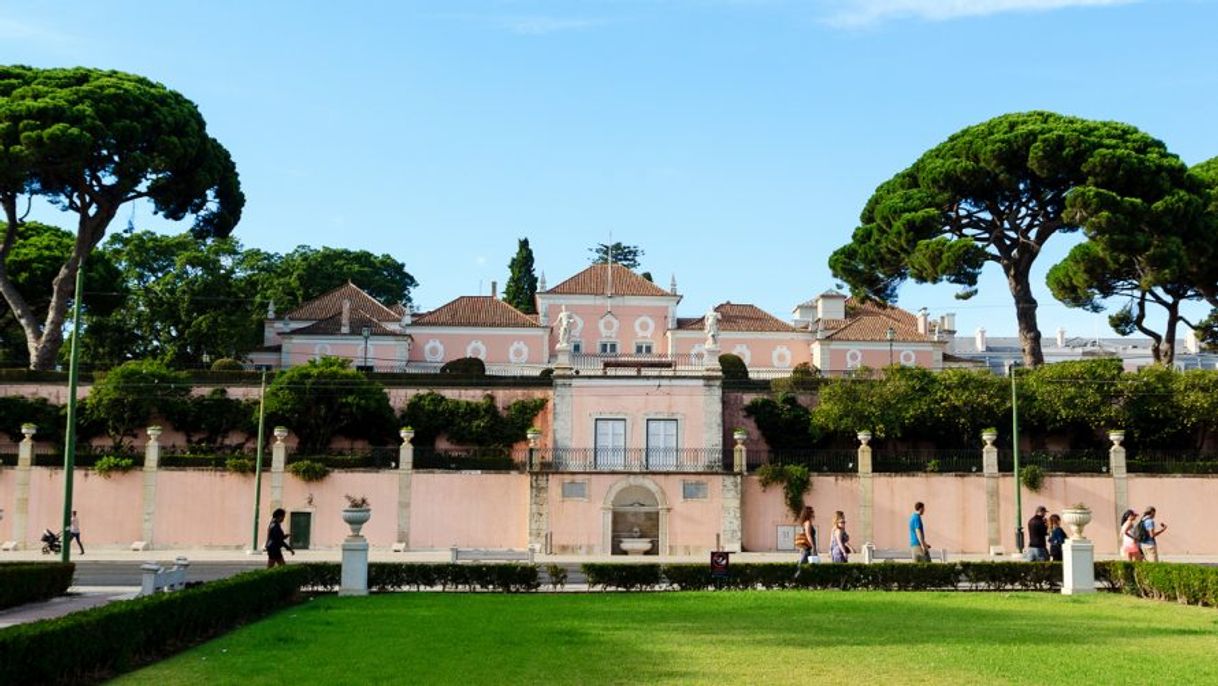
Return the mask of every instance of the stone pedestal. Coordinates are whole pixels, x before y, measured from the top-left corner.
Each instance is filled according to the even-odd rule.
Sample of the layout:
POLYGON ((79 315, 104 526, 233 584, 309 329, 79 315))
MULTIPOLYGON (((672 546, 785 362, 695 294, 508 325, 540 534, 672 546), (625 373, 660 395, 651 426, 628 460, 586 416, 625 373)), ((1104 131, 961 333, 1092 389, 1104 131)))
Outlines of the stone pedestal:
POLYGON ((1086 539, 1068 539, 1063 546, 1063 573, 1062 594, 1070 595, 1095 593, 1094 548, 1093 543, 1086 539))
POLYGON ((742 552, 742 493, 743 475, 739 473, 722 475, 722 518, 721 525, 720 550, 731 552, 742 552))
POLYGON ((999 509, 1000 505, 1000 477, 998 467, 998 450, 993 444, 996 436, 988 434, 982 437, 986 444, 983 450, 983 472, 985 480, 986 502, 986 520, 987 542, 990 557, 1002 556, 1004 552, 1001 542, 999 509))
POLYGON ((368 560, 369 546, 366 538, 362 536, 348 536, 342 544, 341 584, 338 592, 339 596, 363 596, 368 595, 368 560))

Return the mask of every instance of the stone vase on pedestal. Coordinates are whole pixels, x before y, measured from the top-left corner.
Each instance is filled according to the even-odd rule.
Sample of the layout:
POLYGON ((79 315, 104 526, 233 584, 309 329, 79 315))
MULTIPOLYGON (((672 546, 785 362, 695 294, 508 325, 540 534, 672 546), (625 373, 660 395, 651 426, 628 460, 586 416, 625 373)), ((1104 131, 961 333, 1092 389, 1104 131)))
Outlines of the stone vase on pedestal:
POLYGON ((1091 520, 1091 510, 1084 508, 1070 508, 1063 511, 1062 518, 1068 529, 1070 537, 1063 546, 1063 572, 1062 593, 1068 595, 1095 593, 1094 544, 1083 536, 1083 529, 1091 520))
POLYGON ((367 540, 360 533, 363 525, 370 519, 371 511, 367 508, 344 508, 341 516, 353 532, 342 542, 341 581, 339 591, 339 596, 362 596, 368 594, 368 558, 369 546, 367 540))

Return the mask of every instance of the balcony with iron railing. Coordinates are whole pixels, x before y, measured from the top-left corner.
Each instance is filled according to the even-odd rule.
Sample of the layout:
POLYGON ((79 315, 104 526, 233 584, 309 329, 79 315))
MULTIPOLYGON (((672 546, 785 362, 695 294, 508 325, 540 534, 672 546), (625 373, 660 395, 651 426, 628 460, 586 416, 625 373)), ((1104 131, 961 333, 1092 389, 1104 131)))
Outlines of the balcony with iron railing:
MULTIPOLYGON (((534 450, 534 468, 539 471, 552 472, 717 472, 724 471, 725 451, 721 449, 684 448, 679 449, 665 448, 549 448, 534 450)), ((726 457, 730 460, 730 449, 726 457)))

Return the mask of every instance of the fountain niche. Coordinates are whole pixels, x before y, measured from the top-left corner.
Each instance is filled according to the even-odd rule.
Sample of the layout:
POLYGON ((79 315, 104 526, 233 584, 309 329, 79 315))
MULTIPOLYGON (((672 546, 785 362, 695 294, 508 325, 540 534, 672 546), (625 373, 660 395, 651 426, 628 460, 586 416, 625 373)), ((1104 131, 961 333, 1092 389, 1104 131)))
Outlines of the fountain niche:
POLYGON ((656 496, 647 488, 640 486, 629 486, 617 493, 612 502, 612 555, 658 555, 660 532, 660 509, 656 496))

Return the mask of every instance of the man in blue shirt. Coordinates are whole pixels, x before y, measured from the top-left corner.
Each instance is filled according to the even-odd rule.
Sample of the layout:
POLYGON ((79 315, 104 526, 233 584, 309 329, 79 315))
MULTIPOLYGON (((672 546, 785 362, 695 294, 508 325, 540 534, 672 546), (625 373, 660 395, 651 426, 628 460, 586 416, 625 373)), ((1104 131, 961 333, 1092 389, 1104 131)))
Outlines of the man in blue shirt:
POLYGON ((930 547, 926 540, 922 519, 924 511, 924 504, 919 501, 914 505, 914 512, 911 516, 909 522, 910 544, 913 562, 931 562, 930 547))

